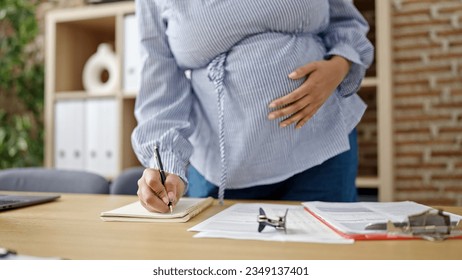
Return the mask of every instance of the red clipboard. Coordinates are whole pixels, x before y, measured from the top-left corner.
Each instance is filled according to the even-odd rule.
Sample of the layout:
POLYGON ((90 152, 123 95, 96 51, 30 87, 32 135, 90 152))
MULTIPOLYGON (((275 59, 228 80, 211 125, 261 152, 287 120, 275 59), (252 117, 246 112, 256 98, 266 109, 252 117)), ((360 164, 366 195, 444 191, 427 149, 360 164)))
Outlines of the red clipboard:
MULTIPOLYGON (((331 224, 326 221, 322 218, 306 207, 304 207, 305 210, 325 225, 341 236, 349 239, 360 240, 412 240, 421 239, 420 237, 412 236, 406 236, 392 235, 385 233, 377 233, 377 232, 369 234, 362 234, 354 233, 354 234, 342 232, 331 224)), ((460 237, 450 237, 453 238, 462 238, 462 236, 460 237)))

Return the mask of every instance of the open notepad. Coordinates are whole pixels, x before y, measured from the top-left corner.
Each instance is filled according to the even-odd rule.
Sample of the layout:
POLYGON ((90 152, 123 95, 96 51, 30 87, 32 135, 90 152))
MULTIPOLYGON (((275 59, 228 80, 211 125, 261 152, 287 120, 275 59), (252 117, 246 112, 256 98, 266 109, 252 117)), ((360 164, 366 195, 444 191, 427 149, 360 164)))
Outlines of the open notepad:
POLYGON ((143 207, 139 201, 123 206, 119 208, 101 213, 101 219, 105 221, 117 221, 140 222, 186 222, 201 212, 213 203, 213 198, 209 197, 207 198, 182 198, 174 208, 173 213, 158 213, 150 212, 143 207))

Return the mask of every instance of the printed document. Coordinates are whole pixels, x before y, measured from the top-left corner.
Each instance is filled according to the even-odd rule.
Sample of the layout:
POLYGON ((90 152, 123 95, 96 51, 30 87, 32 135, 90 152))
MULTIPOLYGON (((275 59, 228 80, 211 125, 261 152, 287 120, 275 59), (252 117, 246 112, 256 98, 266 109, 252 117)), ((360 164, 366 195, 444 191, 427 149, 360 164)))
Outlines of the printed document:
POLYGON ((239 203, 233 205, 199 224, 188 230, 200 232, 193 237, 200 238, 222 238, 237 239, 296 242, 325 243, 340 244, 352 244, 354 240, 345 238, 336 233, 305 210, 303 206, 299 205, 267 204, 263 203, 239 203), (268 218, 275 219, 284 215, 286 210, 288 209, 286 220, 286 232, 279 230, 267 225, 262 232, 258 232, 258 224, 257 220, 260 206, 264 210, 268 218))

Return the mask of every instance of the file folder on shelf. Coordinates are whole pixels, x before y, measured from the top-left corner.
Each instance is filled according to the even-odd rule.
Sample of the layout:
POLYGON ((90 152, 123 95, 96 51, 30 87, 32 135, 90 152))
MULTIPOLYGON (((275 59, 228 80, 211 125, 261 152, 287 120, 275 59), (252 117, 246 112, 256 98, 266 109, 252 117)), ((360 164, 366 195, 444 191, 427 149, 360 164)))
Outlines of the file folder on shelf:
POLYGON ((84 114, 84 100, 58 100, 55 105, 55 128, 54 139, 55 143, 54 148, 54 165, 56 168, 71 169, 84 169, 85 165, 84 152, 85 147, 84 140, 85 131, 84 114))
POLYGON ((139 90, 140 81, 141 63, 138 31, 136 17, 135 15, 127 15, 124 19, 124 50, 123 59, 124 57, 123 66, 123 86, 125 91, 130 92, 139 90))
POLYGON ((86 150, 85 154, 86 158, 85 170, 94 172, 106 177, 111 177, 117 175, 118 159, 118 116, 116 110, 116 101, 113 99, 106 98, 102 99, 95 99, 87 100, 86 105, 86 129, 85 133, 86 137, 86 150))

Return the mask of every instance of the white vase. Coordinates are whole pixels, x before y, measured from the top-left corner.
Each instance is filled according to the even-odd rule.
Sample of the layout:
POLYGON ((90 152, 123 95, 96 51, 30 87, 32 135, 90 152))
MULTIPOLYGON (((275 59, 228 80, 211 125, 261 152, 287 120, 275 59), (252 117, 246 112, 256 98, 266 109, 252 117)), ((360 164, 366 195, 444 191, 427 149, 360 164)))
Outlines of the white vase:
POLYGON ((106 43, 103 43, 98 46, 97 52, 90 57, 86 63, 83 70, 83 84, 84 88, 90 95, 92 94, 96 95, 100 94, 113 93, 117 90, 119 81, 119 72, 116 55, 112 50, 111 45, 106 43), (102 80, 102 75, 105 70, 108 74, 108 79, 105 81, 102 80))

